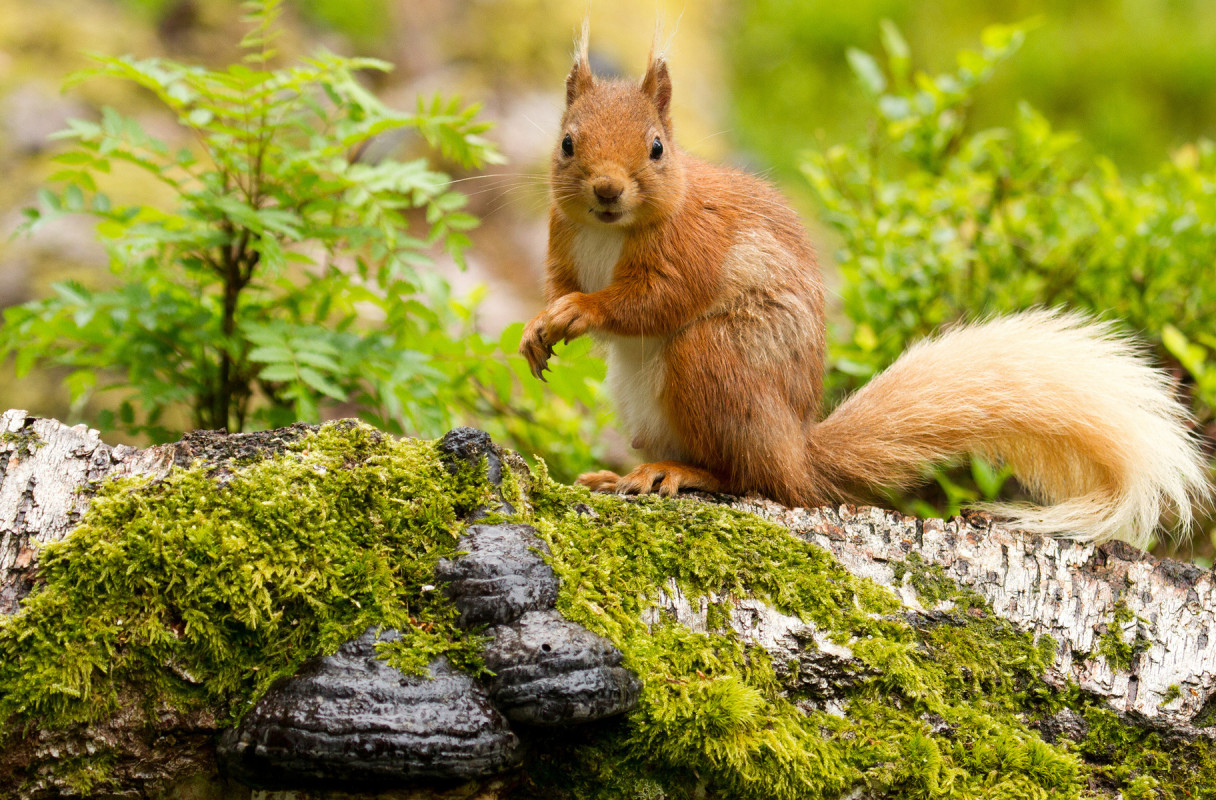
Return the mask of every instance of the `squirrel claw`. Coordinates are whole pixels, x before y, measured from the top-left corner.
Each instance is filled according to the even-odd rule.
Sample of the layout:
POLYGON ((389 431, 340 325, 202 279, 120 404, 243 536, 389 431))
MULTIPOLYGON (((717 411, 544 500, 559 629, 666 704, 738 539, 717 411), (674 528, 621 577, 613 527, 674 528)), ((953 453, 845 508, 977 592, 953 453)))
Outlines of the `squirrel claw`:
POLYGON ((548 382, 542 374, 548 367, 548 361, 553 355, 553 345, 548 336, 544 319, 546 315, 542 312, 527 325, 523 333, 519 347, 519 352, 528 362, 532 375, 543 382, 548 382))
POLYGON ((531 374, 536 378, 546 383, 547 381, 543 374, 546 369, 548 369, 547 362, 547 357, 543 357, 538 358, 532 353, 522 353, 529 364, 531 374))

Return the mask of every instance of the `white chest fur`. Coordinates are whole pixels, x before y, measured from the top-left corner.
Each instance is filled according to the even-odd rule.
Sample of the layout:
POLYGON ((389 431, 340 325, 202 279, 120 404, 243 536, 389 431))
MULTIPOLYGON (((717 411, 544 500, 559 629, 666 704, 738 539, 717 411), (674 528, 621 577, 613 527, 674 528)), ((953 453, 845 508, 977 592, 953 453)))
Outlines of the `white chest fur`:
MULTIPOLYGON (((608 370, 606 384, 623 427, 636 447, 644 451, 649 459, 685 459, 684 448, 664 412, 661 397, 665 384, 664 339, 659 337, 625 337, 601 334, 595 337, 604 347, 608 370)), ((623 249, 624 237, 621 232, 608 228, 587 227, 576 233, 572 253, 580 287, 585 292, 599 291, 611 283, 623 249)))
POLYGON ((595 292, 607 287, 612 281, 616 265, 622 253, 624 241, 624 232, 612 228, 583 226, 576 234, 573 241, 573 258, 576 268, 578 281, 583 292, 595 292))
POLYGON ((604 345, 607 367, 606 386, 616 408, 621 426, 629 435, 633 446, 643 451, 647 458, 657 460, 671 459, 682 460, 686 458, 685 449, 663 408, 662 397, 666 381, 666 366, 664 358, 666 340, 658 337, 623 337, 602 335, 596 338, 604 345))

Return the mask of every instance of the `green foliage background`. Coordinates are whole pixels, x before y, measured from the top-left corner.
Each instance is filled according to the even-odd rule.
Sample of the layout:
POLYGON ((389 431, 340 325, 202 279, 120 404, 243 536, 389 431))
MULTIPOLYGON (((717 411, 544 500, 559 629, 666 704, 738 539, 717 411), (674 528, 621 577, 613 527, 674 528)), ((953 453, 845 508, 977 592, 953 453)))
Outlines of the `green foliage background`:
POLYGON ((1216 10, 1203 0, 994 0, 978 3, 961 0, 822 2, 792 3, 781 0, 754 0, 734 5, 733 35, 722 41, 732 60, 731 124, 740 144, 789 177, 797 171, 799 150, 815 141, 835 143, 864 132, 870 115, 857 98, 857 88, 845 56, 850 47, 876 52, 882 40, 879 20, 890 19, 904 34, 918 67, 934 73, 952 69, 957 51, 976 48, 980 30, 992 24, 1028 24, 1031 32, 1019 57, 1006 65, 974 99, 977 126, 1005 125, 1019 101, 1026 100, 1061 129, 1078 131, 1095 151, 1134 171, 1153 169, 1170 151, 1216 130, 1216 109, 1211 76, 1216 73, 1216 10))

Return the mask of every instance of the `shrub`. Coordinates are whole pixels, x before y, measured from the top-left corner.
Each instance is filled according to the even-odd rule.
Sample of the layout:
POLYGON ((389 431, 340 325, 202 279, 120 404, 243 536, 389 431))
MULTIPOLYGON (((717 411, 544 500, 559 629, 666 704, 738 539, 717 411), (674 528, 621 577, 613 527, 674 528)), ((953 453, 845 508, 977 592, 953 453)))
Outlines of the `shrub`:
MULTIPOLYGON (((1015 27, 990 27, 983 32, 981 50, 960 52, 954 72, 933 76, 912 70, 907 46, 893 24, 883 24, 884 58, 851 49, 848 58, 867 96, 873 120, 865 140, 809 153, 802 168, 829 222, 842 239, 836 258, 842 276, 841 299, 853 329, 831 337, 835 391, 850 390, 890 363, 910 342, 950 322, 1039 305, 1075 307, 1122 320, 1125 326, 1175 357, 1187 374, 1197 416, 1208 421, 1216 404, 1216 369, 1208 366, 1208 347, 1216 347, 1204 312, 1216 307, 1216 287, 1206 278, 1216 260, 1216 148, 1207 141, 1182 149, 1158 169, 1140 178, 1125 178, 1108 159, 1091 156, 1076 135, 1055 131, 1046 119, 1023 102, 1008 127, 971 130, 968 115, 974 93, 1021 44, 1024 32, 1015 27)), ((974 487, 943 479, 951 513, 978 493, 974 487)), ((977 466, 979 489, 990 495, 1002 482, 977 466)))

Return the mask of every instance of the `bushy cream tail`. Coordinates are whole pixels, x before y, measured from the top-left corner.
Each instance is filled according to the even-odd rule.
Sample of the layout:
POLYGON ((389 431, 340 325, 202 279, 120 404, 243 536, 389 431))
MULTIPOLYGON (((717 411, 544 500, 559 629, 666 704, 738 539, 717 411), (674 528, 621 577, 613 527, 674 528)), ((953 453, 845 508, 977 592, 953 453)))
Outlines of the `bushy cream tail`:
POLYGON ((953 330, 914 346, 818 425, 811 434, 811 457, 821 466, 822 478, 845 494, 858 487, 902 486, 922 478, 925 466, 974 452, 1010 466, 1023 485, 1046 504, 992 503, 980 508, 1011 519, 1017 528, 1093 541, 1120 538, 1140 547, 1147 546, 1159 524, 1185 529, 1192 523, 1192 505, 1208 500, 1211 490, 1203 456, 1187 425, 1189 413, 1173 397, 1168 377, 1153 367, 1134 343, 1116 333, 1110 324, 1076 314, 1037 310, 953 330))

